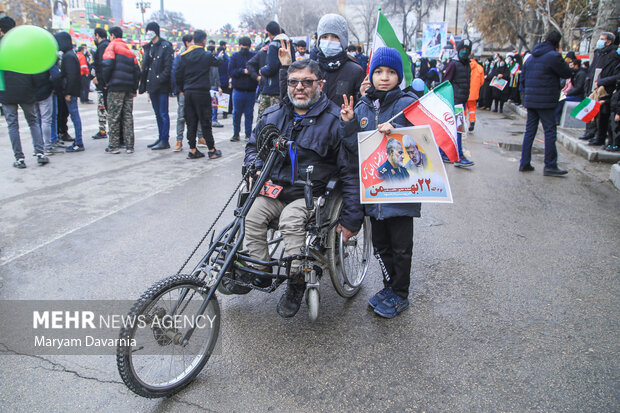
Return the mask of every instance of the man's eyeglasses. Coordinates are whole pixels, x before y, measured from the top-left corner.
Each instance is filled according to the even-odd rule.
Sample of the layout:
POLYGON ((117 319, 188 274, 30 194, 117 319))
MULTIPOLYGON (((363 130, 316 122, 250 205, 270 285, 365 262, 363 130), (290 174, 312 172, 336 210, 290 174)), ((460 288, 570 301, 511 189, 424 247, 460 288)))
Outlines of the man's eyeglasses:
POLYGON ((321 80, 317 79, 302 79, 304 80, 289 79, 287 82, 289 87, 296 88, 299 83, 301 83, 304 88, 308 88, 312 87, 313 83, 321 80))

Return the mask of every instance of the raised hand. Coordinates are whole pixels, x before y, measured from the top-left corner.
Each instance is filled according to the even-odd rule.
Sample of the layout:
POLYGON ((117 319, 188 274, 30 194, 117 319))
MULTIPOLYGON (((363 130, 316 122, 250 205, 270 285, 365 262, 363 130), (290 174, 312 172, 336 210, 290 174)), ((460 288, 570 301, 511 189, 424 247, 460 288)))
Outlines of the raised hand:
POLYGON ((351 97, 349 99, 345 93, 343 96, 344 104, 341 105, 341 119, 346 122, 350 121, 354 118, 355 114, 353 110, 353 96, 349 96, 351 97))
POLYGON ((369 76, 367 74, 366 76, 361 84, 360 89, 360 94, 363 96, 365 96, 367 89, 370 88, 371 84, 369 80, 369 76))
POLYGON ((286 40, 282 40, 281 43, 282 44, 278 51, 278 55, 280 62, 282 66, 290 66, 292 63, 292 57, 290 45, 290 41, 286 40))

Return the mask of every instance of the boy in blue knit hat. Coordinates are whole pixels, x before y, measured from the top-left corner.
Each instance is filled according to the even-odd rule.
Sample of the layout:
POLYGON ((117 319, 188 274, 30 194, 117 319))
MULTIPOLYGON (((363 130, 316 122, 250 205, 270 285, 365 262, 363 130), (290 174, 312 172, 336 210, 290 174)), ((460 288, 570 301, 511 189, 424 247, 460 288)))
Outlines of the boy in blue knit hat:
MULTIPOLYGON (((421 203, 391 203, 389 204, 365 204, 365 213, 370 217, 372 228, 372 237, 374 252, 382 271, 384 288, 370 298, 369 304, 380 317, 393 318, 409 306, 408 300, 413 243, 413 217, 420 217, 421 203)), ((401 56, 396 49, 381 47, 376 50, 372 56, 370 65, 369 78, 371 85, 359 102, 353 108, 353 97, 344 96, 345 101, 341 109, 340 135, 347 149, 358 157, 357 132, 377 130, 388 136, 393 128, 411 126, 409 122, 402 114, 390 122, 386 122, 418 99, 413 95, 402 91, 399 86, 403 77, 403 68, 401 56)))

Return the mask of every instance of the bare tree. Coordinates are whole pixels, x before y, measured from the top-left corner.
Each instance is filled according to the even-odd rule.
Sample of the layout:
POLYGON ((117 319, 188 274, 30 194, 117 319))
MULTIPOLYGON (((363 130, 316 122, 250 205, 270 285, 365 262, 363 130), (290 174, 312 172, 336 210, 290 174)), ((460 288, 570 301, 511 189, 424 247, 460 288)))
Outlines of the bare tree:
POLYGON ((378 14, 378 10, 382 3, 382 0, 361 0, 354 9, 353 16, 349 25, 350 30, 354 27, 361 27, 358 43, 364 43, 365 45, 364 49, 367 51, 375 31, 378 14))
POLYGON ((591 53, 593 53, 596 42, 602 32, 615 32, 617 35, 618 20, 617 16, 620 16, 620 3, 616 0, 600 0, 598 6, 595 24, 593 30, 593 35, 591 45, 591 53))
POLYGON ((17 25, 29 24, 46 28, 51 26, 51 14, 49 1, 44 0, 2 0, 5 13, 15 19, 17 25))

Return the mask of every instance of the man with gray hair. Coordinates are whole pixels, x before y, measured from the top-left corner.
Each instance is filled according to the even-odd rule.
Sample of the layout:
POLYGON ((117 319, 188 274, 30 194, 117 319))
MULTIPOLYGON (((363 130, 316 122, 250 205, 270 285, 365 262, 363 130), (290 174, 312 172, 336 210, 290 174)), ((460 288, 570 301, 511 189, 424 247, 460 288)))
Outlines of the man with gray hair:
MULTIPOLYGON (((276 162, 268 177, 271 184, 280 187, 277 197, 260 196, 256 199, 246 218, 244 243, 251 257, 264 261, 270 260, 267 242, 268 223, 279 217, 279 229, 284 239, 285 255, 299 254, 304 244, 306 224, 315 212, 306 208, 304 197, 304 186, 295 183, 295 176, 305 176, 306 168, 312 164, 314 171, 311 176, 313 197, 323 195, 327 184, 331 178, 337 177, 342 181, 343 210, 337 230, 343 233, 346 240, 360 230, 364 215, 359 200, 359 187, 356 160, 351 163, 338 135, 340 109, 323 94, 323 80, 319 65, 311 60, 301 60, 291 64, 288 70, 287 93, 280 104, 267 108, 252 134, 246 147, 245 166, 250 167, 255 164, 257 153, 257 137, 266 125, 275 125, 280 131, 280 135, 296 143, 295 150, 285 157, 278 157, 276 162)), ((281 317, 293 317, 299 309, 305 290, 304 275, 298 270, 300 261, 292 261, 291 274, 297 273, 294 280, 289 280, 286 292, 280 299, 277 309, 281 317)), ((264 288, 272 283, 257 279, 254 284, 264 288)), ((270 268, 257 268, 266 272, 270 268)), ((262 162, 256 166, 262 168, 262 162)))
POLYGON ((390 138, 386 144, 387 160, 380 166, 377 169, 378 176, 387 182, 404 180, 409 178, 409 172, 402 166, 404 158, 403 146, 396 138, 390 138))
POLYGON ((415 141, 412 136, 408 135, 404 135, 402 141, 403 141, 403 145, 410 159, 404 166, 409 172, 417 173, 422 172, 426 168, 427 164, 426 154, 422 153, 419 149, 415 141))

